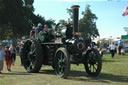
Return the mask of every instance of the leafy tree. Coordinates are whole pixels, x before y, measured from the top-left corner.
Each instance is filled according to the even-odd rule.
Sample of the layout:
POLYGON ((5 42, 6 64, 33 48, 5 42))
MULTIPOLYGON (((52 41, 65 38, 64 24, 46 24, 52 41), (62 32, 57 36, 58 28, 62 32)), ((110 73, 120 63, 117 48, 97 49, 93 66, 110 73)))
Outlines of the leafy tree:
POLYGON ((44 17, 43 17, 38 14, 38 15, 33 14, 31 15, 32 25, 37 26, 38 23, 42 23, 42 25, 44 25, 46 21, 44 17))
POLYGON ((66 21, 62 19, 60 20, 59 21, 60 26, 59 24, 60 29, 63 29, 64 26, 65 28, 65 26, 67 22, 68 21, 66 21))
MULTIPOLYGON (((89 9, 90 5, 87 5, 85 9, 86 10, 82 12, 83 18, 82 17, 79 21, 79 30, 82 34, 83 37, 89 37, 94 38, 98 36, 99 36, 99 34, 98 30, 96 26, 96 20, 98 19, 95 14, 92 13, 90 7, 89 9)), ((72 9, 68 9, 67 7, 67 12, 72 20, 73 20, 73 13, 72 9)))
POLYGON ((15 37, 15 38, 19 38, 23 36, 24 35, 29 35, 29 33, 31 29, 31 28, 34 24, 35 26, 39 23, 42 23, 43 25, 47 23, 50 28, 53 23, 54 25, 54 20, 50 19, 51 20, 45 20, 45 18, 39 15, 35 15, 34 13, 34 9, 33 4, 34 0, 0 0, 0 39, 5 39, 15 37))
POLYGON ((27 7, 27 5, 31 5, 31 7, 34 2, 34 0, 23 0, 24 3, 27 7))
POLYGON ((20 0, 12 0, 14 1, 8 0, 0 0, 0 5, 1 3, 0 8, 0 12, 1 10, 0 16, 1 20, 0 21, 0 26, 3 33, 3 34, 7 33, 5 32, 9 30, 12 32, 12 36, 16 36, 16 37, 23 33, 22 30, 23 32, 23 30, 21 26, 22 24, 24 27, 24 21, 23 23, 24 19, 23 9, 22 6, 23 2, 20 0), (19 28, 21 32, 17 32, 19 31, 19 28))
POLYGON ((60 24, 65 25, 66 21, 62 19, 58 21, 60 22, 58 23, 62 23, 60 24))
POLYGON ((52 25, 55 25, 55 20, 51 19, 48 20, 44 23, 47 24, 49 28, 52 28, 52 25))
POLYGON ((96 20, 98 19, 95 14, 92 13, 89 7, 91 6, 89 5, 87 5, 85 9, 86 10, 82 12, 83 18, 82 17, 79 21, 79 31, 83 33, 81 34, 85 37, 89 37, 94 38, 98 36, 99 36, 99 34, 98 30, 96 26, 96 20))
POLYGON ((67 8, 67 10, 66 8, 67 12, 72 20, 73 20, 73 12, 71 8, 67 8))
POLYGON ((62 19, 60 20, 59 21, 55 30, 59 32, 60 32, 64 29, 67 29, 65 28, 66 22, 66 21, 62 19))

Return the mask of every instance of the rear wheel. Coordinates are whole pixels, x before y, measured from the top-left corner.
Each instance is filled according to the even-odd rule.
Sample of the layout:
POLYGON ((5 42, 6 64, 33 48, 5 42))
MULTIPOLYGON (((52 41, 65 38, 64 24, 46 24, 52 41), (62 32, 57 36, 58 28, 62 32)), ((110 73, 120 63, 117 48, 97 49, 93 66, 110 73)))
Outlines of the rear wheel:
POLYGON ((43 59, 43 50, 40 42, 36 40, 32 41, 29 40, 24 44, 23 49, 23 64, 25 68, 28 72, 35 72, 33 73, 39 72, 40 69, 42 65, 43 59))
POLYGON ((70 65, 69 54, 66 48, 61 48, 63 47, 60 48, 56 51, 54 64, 55 66, 55 71, 57 75, 63 78, 67 78, 68 75, 70 70, 70 65))
POLYGON ((85 61, 84 65, 87 73, 88 73, 89 76, 95 77, 99 75, 102 67, 102 60, 98 50, 91 48, 93 49, 88 50, 85 57, 86 58, 85 61))

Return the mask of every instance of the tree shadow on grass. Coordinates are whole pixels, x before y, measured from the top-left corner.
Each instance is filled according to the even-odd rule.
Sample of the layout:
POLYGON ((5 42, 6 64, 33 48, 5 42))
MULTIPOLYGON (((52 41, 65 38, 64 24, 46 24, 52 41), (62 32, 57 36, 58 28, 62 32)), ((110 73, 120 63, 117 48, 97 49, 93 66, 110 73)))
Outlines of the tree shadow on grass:
POLYGON ((71 71, 70 73, 70 77, 68 79, 73 80, 77 81, 75 80, 79 81, 83 81, 96 82, 109 83, 109 81, 120 82, 128 82, 128 76, 123 76, 111 74, 101 73, 100 74, 98 77, 89 77, 86 72, 82 71, 71 71), (85 78, 84 79, 84 77, 85 77, 85 78), (87 79, 87 77, 88 77, 88 78, 87 79))
POLYGON ((117 62, 113 60, 102 60, 102 62, 106 62, 104 63, 109 62, 117 62))
POLYGON ((37 74, 47 74, 52 75, 56 75, 55 72, 56 71, 49 69, 51 70, 48 70, 44 69, 46 70, 42 70, 37 74))
POLYGON ((20 72, 12 71, 14 72, 3 73, 0 75, 33 75, 30 73, 24 72, 20 72))
MULTIPOLYGON (((89 77, 87 73, 85 72, 87 71, 79 71, 71 70, 67 79, 68 80, 80 81, 84 81, 87 82, 85 81, 90 82, 99 82, 106 83, 110 83, 110 81, 117 82, 126 82, 127 84, 128 80, 128 76, 124 76, 111 74, 104 73, 100 73, 100 75, 96 77, 89 77)), ((52 75, 56 75, 54 70, 48 69, 50 70, 42 70, 37 74, 45 74, 52 75)))

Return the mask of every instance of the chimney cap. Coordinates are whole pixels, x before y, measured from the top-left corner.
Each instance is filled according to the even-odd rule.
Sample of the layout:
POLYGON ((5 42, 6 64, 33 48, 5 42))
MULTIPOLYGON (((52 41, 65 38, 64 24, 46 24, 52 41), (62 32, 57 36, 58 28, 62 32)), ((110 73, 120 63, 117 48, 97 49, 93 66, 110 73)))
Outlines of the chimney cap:
POLYGON ((80 6, 78 5, 73 5, 72 8, 80 8, 80 6))

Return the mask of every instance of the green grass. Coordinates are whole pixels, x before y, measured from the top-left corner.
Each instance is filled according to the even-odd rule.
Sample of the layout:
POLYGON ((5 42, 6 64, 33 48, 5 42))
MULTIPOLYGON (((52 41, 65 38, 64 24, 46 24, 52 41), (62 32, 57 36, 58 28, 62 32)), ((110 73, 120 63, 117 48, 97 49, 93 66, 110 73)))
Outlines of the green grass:
POLYGON ((85 70, 83 65, 82 64, 78 66, 76 65, 71 65, 71 71, 69 77, 68 75, 68 79, 64 79, 60 78, 59 77, 55 75, 55 73, 52 69, 52 67, 48 66, 43 66, 39 73, 33 74, 35 73, 27 73, 23 67, 24 66, 20 66, 20 60, 18 56, 16 62, 14 66, 12 66, 12 72, 10 73, 8 73, 5 65, 4 64, 4 69, 2 74, 0 74, 0 85, 128 85, 128 54, 124 55, 124 56, 122 55, 120 56, 116 54, 114 58, 112 58, 110 54, 105 54, 103 57, 103 64, 101 73, 98 77, 94 78, 88 77, 88 76, 85 70))

